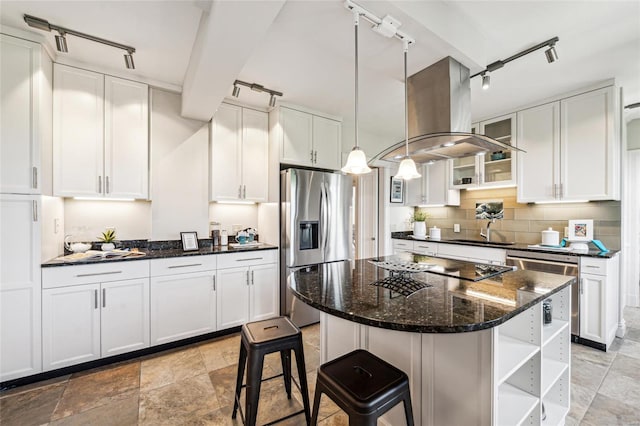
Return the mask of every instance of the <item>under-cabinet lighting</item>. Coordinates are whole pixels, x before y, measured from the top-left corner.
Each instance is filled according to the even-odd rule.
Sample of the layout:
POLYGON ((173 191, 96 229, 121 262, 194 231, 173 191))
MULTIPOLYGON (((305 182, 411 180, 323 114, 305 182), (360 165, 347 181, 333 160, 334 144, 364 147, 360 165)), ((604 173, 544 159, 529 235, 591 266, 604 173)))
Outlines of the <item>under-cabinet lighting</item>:
POLYGON ((485 300, 502 304, 515 307, 516 306, 516 302, 512 300, 500 297, 489 295, 485 293, 480 292, 468 289, 465 292, 467 295, 483 299, 485 300))
POLYGON ((536 201, 535 204, 559 204, 578 203, 586 203, 590 201, 588 200, 551 200, 547 201, 536 201))
POLYGON ((470 191, 483 190, 492 189, 496 189, 509 188, 516 187, 516 184, 509 184, 505 185, 501 185, 486 187, 483 186, 470 188, 466 188, 466 190, 470 191))
POLYGON ((218 204, 240 204, 247 205, 256 204, 255 202, 251 201, 234 201, 230 200, 228 201, 217 201, 218 204))
POLYGON ((74 200, 89 201, 135 201, 135 199, 133 198, 115 198, 95 197, 73 197, 74 200))
POLYGON ((427 204, 423 205, 418 205, 419 208, 430 207, 445 207, 445 204, 427 204))

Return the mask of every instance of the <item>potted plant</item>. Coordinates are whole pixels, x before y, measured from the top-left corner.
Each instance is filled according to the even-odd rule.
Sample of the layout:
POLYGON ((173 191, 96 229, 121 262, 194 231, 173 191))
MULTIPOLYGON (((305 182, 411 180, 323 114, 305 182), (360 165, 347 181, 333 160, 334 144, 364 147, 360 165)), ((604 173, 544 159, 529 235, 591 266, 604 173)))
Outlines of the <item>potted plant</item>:
POLYGON ((108 229, 102 233, 101 237, 98 237, 98 241, 102 241, 101 250, 104 251, 112 251, 115 247, 116 234, 114 229, 108 229))
POLYGON ((413 235, 419 237, 426 237, 426 220, 429 216, 427 212, 416 208, 412 217, 413 227, 413 235))

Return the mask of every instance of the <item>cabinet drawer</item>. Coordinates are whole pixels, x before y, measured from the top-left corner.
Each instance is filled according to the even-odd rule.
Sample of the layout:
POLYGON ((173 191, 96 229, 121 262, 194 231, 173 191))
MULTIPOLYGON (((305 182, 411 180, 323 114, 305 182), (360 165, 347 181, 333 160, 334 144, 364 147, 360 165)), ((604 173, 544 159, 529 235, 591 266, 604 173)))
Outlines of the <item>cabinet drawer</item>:
POLYGON ((580 262, 580 273, 582 274, 587 273, 585 274, 607 275, 607 261, 600 259, 594 259, 585 257, 581 257, 580 262))
POLYGON ((277 250, 257 250, 255 251, 251 251, 239 253, 223 254, 218 255, 218 269, 245 266, 249 266, 259 264, 277 263, 277 250))
POLYGON ((438 249, 438 243, 413 242, 413 248, 414 252, 421 254, 433 256, 437 255, 438 249))
POLYGON ((405 240, 392 239, 393 246, 394 248, 398 248, 412 250, 413 248, 413 244, 415 244, 411 241, 405 240))
POLYGON ((51 288, 71 286, 83 284, 115 281, 138 278, 149 277, 149 260, 136 260, 132 261, 109 262, 74 266, 63 266, 42 268, 42 288, 51 288))
POLYGON ((150 275, 153 276, 160 276, 204 271, 215 270, 217 266, 217 256, 213 255, 202 255, 200 256, 191 256, 151 260, 150 275))

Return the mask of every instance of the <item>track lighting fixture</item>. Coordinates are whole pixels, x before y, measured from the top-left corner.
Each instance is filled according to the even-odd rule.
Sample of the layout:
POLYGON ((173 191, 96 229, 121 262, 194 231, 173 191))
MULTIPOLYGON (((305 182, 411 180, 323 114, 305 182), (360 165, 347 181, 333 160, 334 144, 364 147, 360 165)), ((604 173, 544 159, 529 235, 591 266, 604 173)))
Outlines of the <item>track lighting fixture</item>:
POLYGON ((482 88, 485 90, 489 89, 490 85, 490 75, 488 75, 484 73, 482 73, 482 88))
POLYGON ((259 92, 265 92, 270 94, 269 107, 275 107, 276 103, 276 96, 282 97, 283 93, 278 91, 272 90, 267 88, 262 85, 255 83, 250 83, 239 80, 234 80, 233 87, 232 96, 237 98, 239 96, 240 90, 239 86, 244 86, 249 88, 254 91, 259 92))
POLYGON ((481 75, 482 77, 482 88, 486 90, 489 88, 490 78, 487 74, 501 68, 506 64, 514 60, 529 54, 545 47, 549 47, 545 51, 545 55, 548 62, 549 63, 555 62, 559 57, 555 48, 555 44, 560 40, 557 36, 515 54, 503 60, 496 61, 490 64, 483 70, 471 76, 471 78, 481 75))
POLYGON ((68 52, 68 49, 65 35, 66 33, 62 31, 58 33, 60 34, 55 36, 56 46, 56 47, 59 52, 66 53, 68 52))
POLYGON ((133 54, 136 50, 134 47, 122 44, 84 33, 49 23, 47 20, 29 15, 24 14, 24 20, 30 27, 49 32, 52 30, 56 31, 60 34, 55 36, 56 46, 58 52, 67 53, 68 49, 66 35, 71 35, 95 42, 103 44, 123 50, 127 52, 124 56, 125 64, 128 69, 135 69, 133 58, 133 54))

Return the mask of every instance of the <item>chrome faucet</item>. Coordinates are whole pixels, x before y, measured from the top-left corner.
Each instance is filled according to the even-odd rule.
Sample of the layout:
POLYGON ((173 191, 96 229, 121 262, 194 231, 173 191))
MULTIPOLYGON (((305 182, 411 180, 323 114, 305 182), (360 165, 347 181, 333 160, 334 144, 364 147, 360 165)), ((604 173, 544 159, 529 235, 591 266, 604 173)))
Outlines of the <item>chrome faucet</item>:
POLYGON ((483 233, 481 229, 480 234, 480 236, 486 239, 487 242, 490 242, 491 231, 490 226, 493 223, 495 223, 495 218, 493 218, 488 221, 486 229, 486 233, 483 233))

